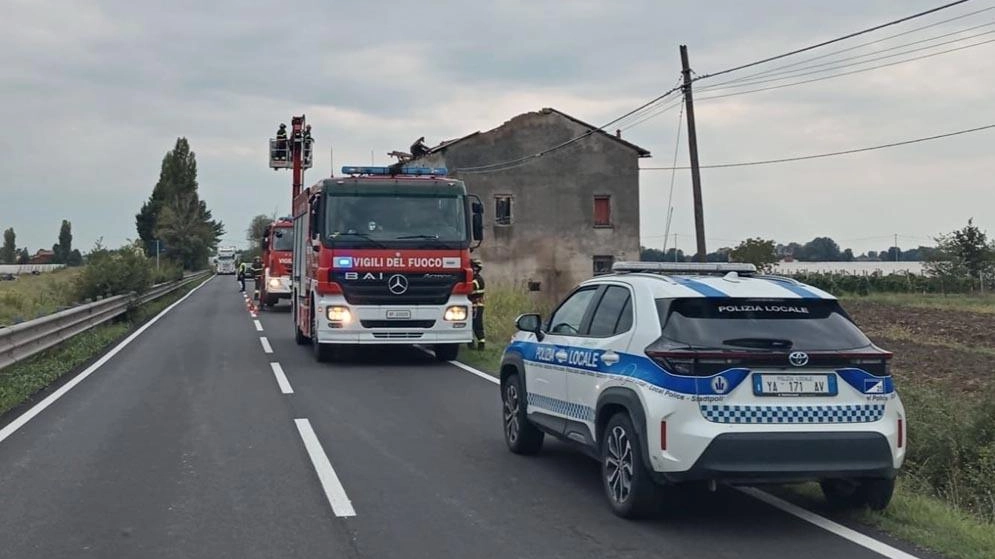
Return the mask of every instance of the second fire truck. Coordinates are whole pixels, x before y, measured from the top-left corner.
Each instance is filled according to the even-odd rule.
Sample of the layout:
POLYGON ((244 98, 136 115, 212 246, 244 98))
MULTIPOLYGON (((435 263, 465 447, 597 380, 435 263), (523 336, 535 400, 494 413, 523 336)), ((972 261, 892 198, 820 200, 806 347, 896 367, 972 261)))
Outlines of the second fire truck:
POLYGON ((276 220, 265 229, 262 242, 263 277, 260 284, 260 303, 263 308, 275 306, 281 299, 291 299, 291 275, 293 243, 293 225, 291 218, 287 217, 276 220))

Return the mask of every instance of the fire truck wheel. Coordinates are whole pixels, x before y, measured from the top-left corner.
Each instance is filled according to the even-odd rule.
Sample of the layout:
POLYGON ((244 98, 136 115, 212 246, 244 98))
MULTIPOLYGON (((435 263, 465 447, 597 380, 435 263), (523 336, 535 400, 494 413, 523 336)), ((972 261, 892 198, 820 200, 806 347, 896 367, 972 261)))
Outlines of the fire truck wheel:
POLYGON ((445 362, 452 361, 457 358, 460 346, 459 344, 436 344, 433 349, 437 360, 445 362))
POLYGON ((295 333, 295 341, 297 345, 307 345, 310 341, 308 337, 304 336, 303 332, 301 331, 298 319, 298 308, 296 302, 296 292, 291 300, 291 303, 293 311, 293 321, 295 333))
POLYGON ((311 340, 312 348, 314 356, 317 362, 322 363, 330 361, 333 357, 333 347, 328 344, 323 344, 319 343, 317 334, 318 328, 318 323, 317 318, 313 311, 314 307, 314 302, 312 299, 311 312, 311 334, 312 332, 311 340))

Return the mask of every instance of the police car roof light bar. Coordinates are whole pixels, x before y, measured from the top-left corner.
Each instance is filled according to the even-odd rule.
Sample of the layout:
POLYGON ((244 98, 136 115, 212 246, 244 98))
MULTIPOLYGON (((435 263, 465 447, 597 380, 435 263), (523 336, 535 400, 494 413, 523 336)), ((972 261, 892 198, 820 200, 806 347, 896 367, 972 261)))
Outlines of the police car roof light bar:
POLYGON ((346 175, 398 176, 396 175, 417 176, 447 176, 448 170, 443 167, 435 168, 407 166, 398 168, 394 167, 378 166, 342 166, 342 173, 346 175))
POLYGON ((755 274, 757 270, 753 264, 745 263, 682 263, 660 262, 623 261, 614 263, 612 268, 613 272, 648 272, 668 274, 726 274, 732 272, 739 274, 750 275, 755 274))

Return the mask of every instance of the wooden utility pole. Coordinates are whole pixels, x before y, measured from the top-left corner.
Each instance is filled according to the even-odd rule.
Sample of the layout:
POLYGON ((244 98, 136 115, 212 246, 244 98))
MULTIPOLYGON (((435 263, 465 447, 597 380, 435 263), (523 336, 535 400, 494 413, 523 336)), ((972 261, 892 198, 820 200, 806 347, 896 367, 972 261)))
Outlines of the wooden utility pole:
POLYGON ((692 178, 695 225, 697 248, 695 260, 699 262, 705 262, 707 251, 705 238, 702 197, 694 111, 693 105, 691 72, 688 59, 687 45, 680 45, 680 52, 682 65, 683 85, 683 93, 686 106, 690 162, 692 178))

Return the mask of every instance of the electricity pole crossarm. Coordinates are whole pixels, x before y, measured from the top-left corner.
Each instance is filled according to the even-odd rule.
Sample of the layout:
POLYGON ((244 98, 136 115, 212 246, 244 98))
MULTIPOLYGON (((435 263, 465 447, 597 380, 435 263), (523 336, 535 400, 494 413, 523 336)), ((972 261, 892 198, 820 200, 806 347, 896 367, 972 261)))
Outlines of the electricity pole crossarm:
POLYGON ((697 247, 696 261, 705 262, 707 252, 703 219, 703 204, 700 179, 700 174, 692 90, 692 81, 686 45, 680 45, 683 81, 683 92, 686 106, 690 162, 692 179, 695 226, 697 247))

